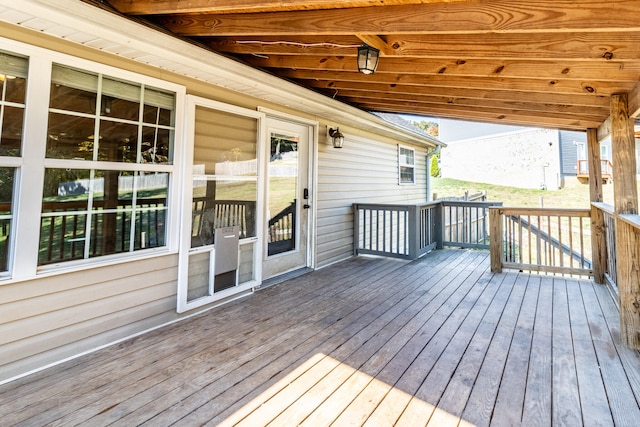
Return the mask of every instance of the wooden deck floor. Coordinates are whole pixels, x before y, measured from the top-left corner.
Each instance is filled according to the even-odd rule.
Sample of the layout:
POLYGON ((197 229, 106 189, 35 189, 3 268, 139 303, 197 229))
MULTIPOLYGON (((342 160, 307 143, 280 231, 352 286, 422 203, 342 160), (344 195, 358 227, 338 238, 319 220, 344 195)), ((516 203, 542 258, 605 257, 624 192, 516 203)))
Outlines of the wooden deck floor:
POLYGON ((437 251, 413 263, 375 258, 357 258, 293 279, 188 320, 71 361, 0 387, 0 425, 145 425, 154 426, 181 425, 312 426, 333 425, 470 426, 560 425, 573 426, 640 425, 640 354, 619 346, 617 310, 607 290, 589 281, 513 273, 491 274, 487 253, 479 251, 437 251))

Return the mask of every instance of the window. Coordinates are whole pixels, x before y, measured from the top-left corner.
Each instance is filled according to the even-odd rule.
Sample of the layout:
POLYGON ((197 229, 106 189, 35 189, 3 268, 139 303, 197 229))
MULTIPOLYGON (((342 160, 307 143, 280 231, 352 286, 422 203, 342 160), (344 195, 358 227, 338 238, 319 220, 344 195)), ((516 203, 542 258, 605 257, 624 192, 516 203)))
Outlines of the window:
POLYGON ((16 179, 16 171, 22 151, 22 141, 24 118, 26 103, 26 90, 28 66, 28 59, 8 53, 0 52, 0 275, 6 275, 9 269, 9 258, 13 226, 14 210, 13 212, 14 186, 16 179))
POLYGON ((117 79, 112 77, 54 64, 52 70, 47 136, 38 265, 102 256, 164 246, 166 242, 167 199, 169 191, 169 172, 160 166, 173 164, 175 104, 175 94, 141 84, 117 79))
POLYGON ((40 272, 74 268, 92 264, 94 259, 110 262, 178 249, 178 223, 179 201, 172 196, 178 192, 180 155, 175 146, 175 135, 180 133, 185 90, 183 86, 8 40, 2 39, 4 48, 12 51, 0 51, 0 279, 23 280, 33 278, 40 272))
POLYGON ((399 184, 411 184, 415 183, 415 150, 402 146, 398 146, 398 154, 399 176, 399 184))

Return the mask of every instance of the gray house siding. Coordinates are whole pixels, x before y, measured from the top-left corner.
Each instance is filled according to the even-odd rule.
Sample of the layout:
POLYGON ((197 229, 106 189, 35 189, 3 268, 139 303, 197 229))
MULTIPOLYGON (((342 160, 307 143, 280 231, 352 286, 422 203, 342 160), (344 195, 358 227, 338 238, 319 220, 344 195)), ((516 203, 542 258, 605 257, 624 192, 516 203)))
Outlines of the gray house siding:
POLYGON ((586 132, 566 131, 559 131, 560 151, 560 173, 564 176, 575 176, 577 172, 577 143, 583 142, 586 146, 586 132))

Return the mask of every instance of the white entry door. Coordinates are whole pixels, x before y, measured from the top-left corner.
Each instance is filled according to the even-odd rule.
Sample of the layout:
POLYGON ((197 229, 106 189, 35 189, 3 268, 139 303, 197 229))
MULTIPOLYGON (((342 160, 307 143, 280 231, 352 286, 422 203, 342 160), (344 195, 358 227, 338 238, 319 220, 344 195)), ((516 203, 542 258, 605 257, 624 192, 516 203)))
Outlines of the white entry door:
POLYGON ((269 152, 267 156, 266 179, 265 228, 264 245, 263 280, 294 270, 311 266, 310 241, 310 222, 312 214, 312 154, 313 126, 274 118, 267 118, 267 144, 269 152))

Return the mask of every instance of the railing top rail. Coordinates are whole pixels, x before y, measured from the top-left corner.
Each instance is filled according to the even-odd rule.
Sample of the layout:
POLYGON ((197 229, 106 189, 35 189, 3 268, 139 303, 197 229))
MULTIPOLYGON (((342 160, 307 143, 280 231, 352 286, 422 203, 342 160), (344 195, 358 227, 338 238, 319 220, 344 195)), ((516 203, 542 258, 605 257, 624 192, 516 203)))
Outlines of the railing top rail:
POLYGON ((617 217, 621 220, 636 228, 640 229, 640 215, 632 214, 621 214, 617 217))
POLYGON ((442 201, 435 200, 437 201, 433 201, 421 203, 417 204, 417 206, 422 207, 420 208, 427 207, 436 206, 442 203, 440 202, 442 201))
POLYGON ((355 203, 353 205, 355 209, 369 209, 373 210, 377 209, 404 211, 408 210, 409 207, 414 205, 404 204, 385 204, 363 203, 355 203))
POLYGON ((570 209, 564 208, 534 208, 502 207, 491 208, 494 209, 498 209, 501 215, 520 215, 543 216, 565 216, 588 217, 590 216, 590 209, 578 209, 574 208, 570 209))
POLYGON ((444 206, 449 206, 472 207, 497 207, 502 206, 502 202, 490 201, 465 201, 443 200, 442 202, 444 206))
POLYGON ((614 215, 615 211, 614 206, 607 203, 601 202, 592 202, 591 205, 609 214, 614 215))

